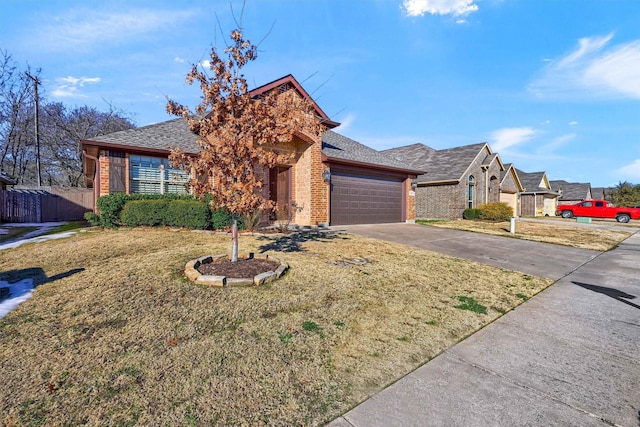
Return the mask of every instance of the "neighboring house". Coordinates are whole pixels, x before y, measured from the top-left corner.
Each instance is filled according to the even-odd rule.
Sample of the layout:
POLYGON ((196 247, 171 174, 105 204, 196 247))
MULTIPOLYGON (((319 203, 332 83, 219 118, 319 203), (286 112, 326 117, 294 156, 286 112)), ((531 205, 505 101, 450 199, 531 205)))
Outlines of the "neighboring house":
POLYGON ((2 171, 0 171, 0 190, 6 190, 7 185, 14 185, 17 183, 16 182, 2 171))
POLYGON ((550 183, 552 189, 559 193, 558 202, 560 204, 574 204, 586 200, 591 200, 593 197, 590 183, 572 183, 562 180, 552 180, 550 183))
POLYGON ((545 172, 537 172, 529 173, 516 169, 516 171, 524 188, 520 196, 520 215, 524 217, 555 216, 556 207, 558 203, 557 199, 559 194, 553 190, 545 172))
POLYGON ((508 204, 513 210, 513 216, 520 216, 520 195, 524 189, 516 170, 516 168, 510 163, 504 165, 504 170, 501 174, 500 185, 499 189, 500 193, 500 201, 508 204))
MULTIPOLYGON (((263 173, 265 196, 276 202, 282 212, 290 213, 292 222, 299 225, 373 223, 410 221, 415 219, 415 207, 411 184, 420 171, 404 163, 387 157, 379 152, 330 130, 340 124, 330 120, 293 76, 289 75, 253 90, 251 94, 256 97, 271 90, 292 91, 312 102, 317 115, 329 130, 317 141, 305 135, 295 136, 289 144, 280 145, 275 149, 293 154, 290 161, 263 173)), ((199 151, 197 143, 198 135, 190 131, 186 122, 181 118, 160 123, 83 140, 82 144, 85 155, 85 170, 87 187, 94 189, 95 198, 115 192, 134 193, 185 193, 191 172, 171 167, 168 160, 171 148, 179 148, 190 155, 199 151)))
POLYGON ((593 187, 591 190, 592 196, 594 200, 609 200, 608 196, 610 195, 612 189, 611 188, 599 187, 593 187))
MULTIPOLYGON (((440 150, 435 150, 422 144, 417 144, 381 151, 388 156, 427 172, 417 177, 416 198, 416 217, 422 219, 461 219, 466 208, 475 208, 483 204, 501 201, 500 190, 501 177, 505 169, 497 153, 493 153, 487 143, 476 144, 440 150)), ((512 186, 518 188, 517 183, 512 186)))

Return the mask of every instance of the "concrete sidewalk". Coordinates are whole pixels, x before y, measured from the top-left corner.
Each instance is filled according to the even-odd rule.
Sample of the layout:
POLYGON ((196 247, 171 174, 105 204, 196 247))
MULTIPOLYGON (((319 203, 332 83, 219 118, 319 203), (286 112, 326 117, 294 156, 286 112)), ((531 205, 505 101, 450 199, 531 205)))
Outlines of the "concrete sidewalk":
POLYGON ((329 424, 330 427, 447 426, 640 426, 640 234, 636 233, 614 250, 593 256, 586 260, 574 259, 566 265, 569 271, 556 283, 530 300, 455 346, 329 424))

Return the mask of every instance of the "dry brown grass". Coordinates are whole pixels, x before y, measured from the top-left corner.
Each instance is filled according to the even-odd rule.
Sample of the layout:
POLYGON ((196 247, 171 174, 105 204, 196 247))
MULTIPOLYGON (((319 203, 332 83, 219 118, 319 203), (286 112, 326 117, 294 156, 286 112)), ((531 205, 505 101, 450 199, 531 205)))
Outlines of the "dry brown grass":
POLYGON ((516 233, 510 234, 510 222, 494 222, 475 220, 452 220, 450 221, 429 221, 424 223, 434 226, 489 234, 555 244, 593 250, 606 251, 614 247, 633 234, 633 232, 598 228, 576 225, 574 219, 572 224, 569 220, 561 221, 554 220, 540 221, 516 221, 516 233))
POLYGON ((318 425, 335 417, 550 285, 550 281, 391 243, 349 235, 311 236, 295 240, 274 236, 261 237, 241 236, 241 250, 259 252, 259 248, 269 248, 292 267, 281 280, 266 286, 226 289, 195 286, 180 275, 186 261, 202 255, 228 252, 230 246, 229 237, 202 233, 125 229, 84 233, 69 238, 0 252, 0 279, 14 278, 41 269, 42 282, 32 298, 0 320, 0 425, 135 425, 318 425), (488 309, 487 315, 458 309, 460 295, 473 298, 488 309), (365 265, 348 261, 356 258, 369 260, 365 265))

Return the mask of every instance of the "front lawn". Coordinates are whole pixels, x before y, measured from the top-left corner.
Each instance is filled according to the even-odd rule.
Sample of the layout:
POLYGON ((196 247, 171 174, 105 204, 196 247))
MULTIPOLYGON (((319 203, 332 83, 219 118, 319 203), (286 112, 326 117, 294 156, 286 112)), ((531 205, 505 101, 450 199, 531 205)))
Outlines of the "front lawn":
POLYGON ((517 220, 514 234, 510 234, 510 222, 496 222, 477 220, 438 220, 428 221, 416 220, 417 223, 439 227, 455 229, 523 239, 560 245, 600 251, 606 251, 613 248, 635 232, 596 228, 575 224, 574 218, 573 223, 553 220, 541 220, 535 221, 517 220))
POLYGON ((81 233, 66 239, 28 245, 0 252, 0 280, 16 281, 35 271, 40 272, 35 295, 0 321, 0 425, 14 425, 319 425, 336 417, 548 286, 550 281, 404 246, 350 235, 311 235, 295 238, 276 236, 240 236, 240 251, 270 251, 292 266, 283 279, 263 287, 211 288, 191 284, 181 275, 185 262, 198 256, 229 252, 231 239, 225 235, 156 229, 123 229, 81 233))

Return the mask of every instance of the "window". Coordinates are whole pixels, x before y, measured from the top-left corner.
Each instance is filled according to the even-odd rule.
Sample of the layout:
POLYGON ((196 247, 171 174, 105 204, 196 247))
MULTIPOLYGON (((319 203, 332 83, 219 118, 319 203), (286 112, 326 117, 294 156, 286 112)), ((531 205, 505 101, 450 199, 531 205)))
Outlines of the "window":
POLYGON ((599 201, 596 202, 596 207, 604 207, 604 203, 599 201))
POLYGON ((473 208, 474 204, 474 193, 475 183, 475 179, 471 174, 468 179, 468 208, 473 208))
POLYGON ((190 174, 184 170, 170 167, 168 159, 155 157, 136 155, 130 155, 130 193, 159 194, 171 193, 186 194, 185 185, 190 178, 190 174))

